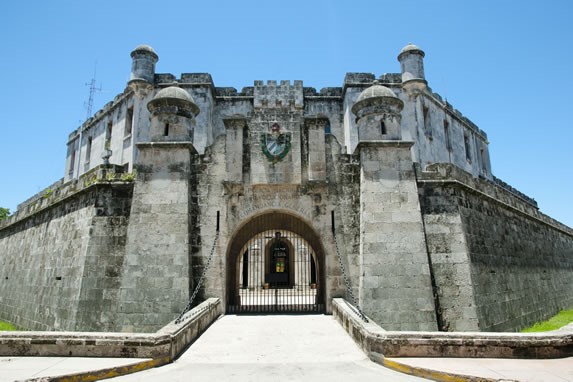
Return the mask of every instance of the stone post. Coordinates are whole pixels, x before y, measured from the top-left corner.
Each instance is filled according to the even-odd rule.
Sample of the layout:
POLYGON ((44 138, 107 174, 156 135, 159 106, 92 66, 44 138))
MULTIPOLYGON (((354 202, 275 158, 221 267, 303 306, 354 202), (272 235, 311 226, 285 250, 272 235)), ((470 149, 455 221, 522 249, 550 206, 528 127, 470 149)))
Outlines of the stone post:
POLYGON ((230 118, 224 120, 226 131, 226 159, 227 181, 234 183, 239 183, 243 181, 243 154, 244 156, 243 147, 243 131, 246 125, 245 119, 239 118, 230 118))
POLYGON ((322 181, 326 180, 326 165, 325 142, 325 127, 328 122, 328 118, 309 118, 304 121, 308 132, 308 179, 311 181, 322 181))

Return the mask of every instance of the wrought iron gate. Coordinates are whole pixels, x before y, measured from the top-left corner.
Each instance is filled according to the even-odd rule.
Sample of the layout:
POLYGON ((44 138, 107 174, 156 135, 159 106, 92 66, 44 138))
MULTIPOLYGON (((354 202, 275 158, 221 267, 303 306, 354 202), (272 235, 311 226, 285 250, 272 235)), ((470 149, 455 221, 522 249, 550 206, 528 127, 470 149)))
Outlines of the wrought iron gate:
POLYGON ((236 266, 235 275, 236 286, 227 309, 228 313, 254 313, 321 312, 325 309, 321 301, 321 287, 318 275, 318 263, 317 254, 306 240, 298 234, 284 229, 270 229, 259 233, 250 238, 240 251, 234 264, 236 266))

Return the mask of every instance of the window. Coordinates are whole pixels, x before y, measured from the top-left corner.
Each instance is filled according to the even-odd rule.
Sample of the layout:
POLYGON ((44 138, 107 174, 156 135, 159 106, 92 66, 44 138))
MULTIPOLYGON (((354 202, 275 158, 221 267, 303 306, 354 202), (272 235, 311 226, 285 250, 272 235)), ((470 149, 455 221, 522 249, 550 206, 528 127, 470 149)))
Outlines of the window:
POLYGON ((169 123, 165 123, 164 128, 164 136, 168 136, 169 134, 169 123))
POLYGON ((387 134, 387 130, 385 124, 385 123, 382 119, 380 125, 381 134, 383 135, 387 134))
POLYGON ((480 158, 482 166, 482 173, 487 174, 487 167, 485 161, 484 154, 484 150, 482 147, 480 150, 480 158))
POLYGON ((464 135, 464 143, 466 156, 466 160, 470 162, 471 162, 471 157, 470 146, 469 137, 466 135, 464 135))
POLYGON ((431 122, 430 119, 429 109, 426 105, 423 108, 423 118, 424 130, 426 135, 431 138, 432 136, 431 122))
POLYGON ((75 165, 76 157, 76 150, 73 150, 70 158, 69 171, 69 176, 73 178, 75 165))
POLYGON ((446 148, 448 151, 452 151, 452 145, 451 147, 449 128, 449 123, 448 121, 444 119, 443 123, 444 129, 444 136, 446 147, 446 148))
POLYGON ((106 131, 105 148, 108 150, 111 144, 112 129, 113 127, 112 121, 110 120, 107 125, 106 131))
POLYGON ((126 137, 131 135, 132 131, 133 115, 133 107, 129 107, 127 111, 125 122, 124 136, 126 137))
POLYGON ((92 138, 90 135, 87 140, 86 150, 85 157, 85 170, 88 170, 91 157, 92 143, 92 138))

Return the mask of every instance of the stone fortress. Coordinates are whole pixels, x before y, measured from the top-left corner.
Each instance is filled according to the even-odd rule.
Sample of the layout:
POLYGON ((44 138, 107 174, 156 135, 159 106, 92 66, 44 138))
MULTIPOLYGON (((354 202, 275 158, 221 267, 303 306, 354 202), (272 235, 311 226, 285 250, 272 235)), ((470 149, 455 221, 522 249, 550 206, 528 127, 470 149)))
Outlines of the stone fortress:
POLYGON ((400 74, 346 73, 342 87, 316 89, 303 86, 302 81, 257 81, 241 90, 216 86, 208 73, 155 74, 158 56, 150 46, 141 45, 132 52, 131 78, 125 90, 68 137, 65 177, 20 205, 13 216, 0 223, 0 317, 28 330, 154 332, 183 311, 203 274, 204 282, 195 301, 220 296, 229 312, 332 312, 332 298, 355 296, 364 313, 388 330, 512 331, 573 306, 573 230, 541 213, 535 201, 492 176, 486 133, 430 89, 424 75, 424 51, 410 43, 399 52, 400 74))

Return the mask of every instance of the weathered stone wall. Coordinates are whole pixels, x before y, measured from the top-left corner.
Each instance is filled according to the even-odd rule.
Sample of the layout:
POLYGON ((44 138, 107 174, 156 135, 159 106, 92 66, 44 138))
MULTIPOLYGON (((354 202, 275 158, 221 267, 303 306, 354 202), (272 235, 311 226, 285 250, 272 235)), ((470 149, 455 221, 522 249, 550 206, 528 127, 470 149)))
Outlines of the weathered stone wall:
POLYGON ((83 277, 79 296, 77 317, 75 330, 82 331, 92 331, 105 332, 117 330, 119 324, 117 315, 118 311, 118 303, 125 252, 125 247, 129 217, 129 207, 131 200, 131 192, 127 192, 124 201, 124 216, 97 216, 92 219, 91 233, 84 264, 83 277))
POLYGON ((118 284, 117 259, 123 258, 123 247, 131 190, 131 185, 123 183, 117 184, 108 182, 91 184, 19 220, 13 222, 0 230, 0 317, 23 328, 35 330, 92 330, 107 329, 113 320, 113 309, 103 313, 102 310, 113 306, 118 284))
POLYGON ((477 179, 452 167, 433 167, 436 172, 423 174, 420 184, 421 202, 425 219, 427 238, 442 309, 442 318, 445 328, 452 330, 513 331, 549 317, 560 310, 573 307, 573 230, 540 213, 534 206, 491 182, 477 179))
POLYGON ((487 138, 486 134, 438 95, 429 90, 410 92, 395 87, 394 90, 404 102, 404 109, 402 113, 402 131, 404 139, 411 139, 417 143, 413 150, 415 161, 419 162, 423 167, 436 163, 452 163, 476 176, 491 178, 491 168, 487 138))
POLYGON ((95 168, 103 163, 102 155, 106 148, 111 150, 110 163, 121 165, 132 162, 132 134, 126 134, 126 125, 130 116, 127 108, 135 108, 144 115, 132 114, 132 132, 147 134, 148 116, 147 109, 142 110, 141 104, 145 105, 148 100, 138 100, 130 90, 126 89, 124 93, 118 94, 113 100, 109 102, 92 117, 87 120, 78 128, 68 135, 67 150, 64 180, 68 181, 95 168), (88 151, 88 142, 91 138, 91 146, 88 151), (80 147, 80 134, 81 136, 81 150, 80 147))
POLYGON ((436 315, 432 292, 432 287, 429 263, 425 245, 424 233, 410 151, 411 142, 391 141, 361 142, 357 149, 360 153, 361 174, 360 185, 360 248, 361 258, 360 301, 365 313, 371 317, 380 325, 389 330, 436 330, 436 315))
MULTIPOLYGON (((329 194, 335 199, 333 207, 336 233, 339 248, 347 276, 351 284, 354 296, 359 297, 360 263, 360 221, 359 217, 360 201, 360 161, 358 155, 347 154, 342 152, 343 149, 334 136, 328 136, 327 141, 327 169, 329 189, 329 194)), ((349 299, 340 269, 336 269, 337 278, 336 283, 339 287, 337 293, 333 297, 345 296, 349 299)))
POLYGON ((129 331, 144 332, 154 331, 177 316, 187 305, 191 280, 190 254, 189 250, 190 222, 190 179, 192 158, 195 154, 191 142, 153 142, 139 144, 139 160, 137 166, 138 177, 134 187, 130 221, 127 231, 126 254, 123 260, 122 268, 118 315, 119 331, 129 331))

